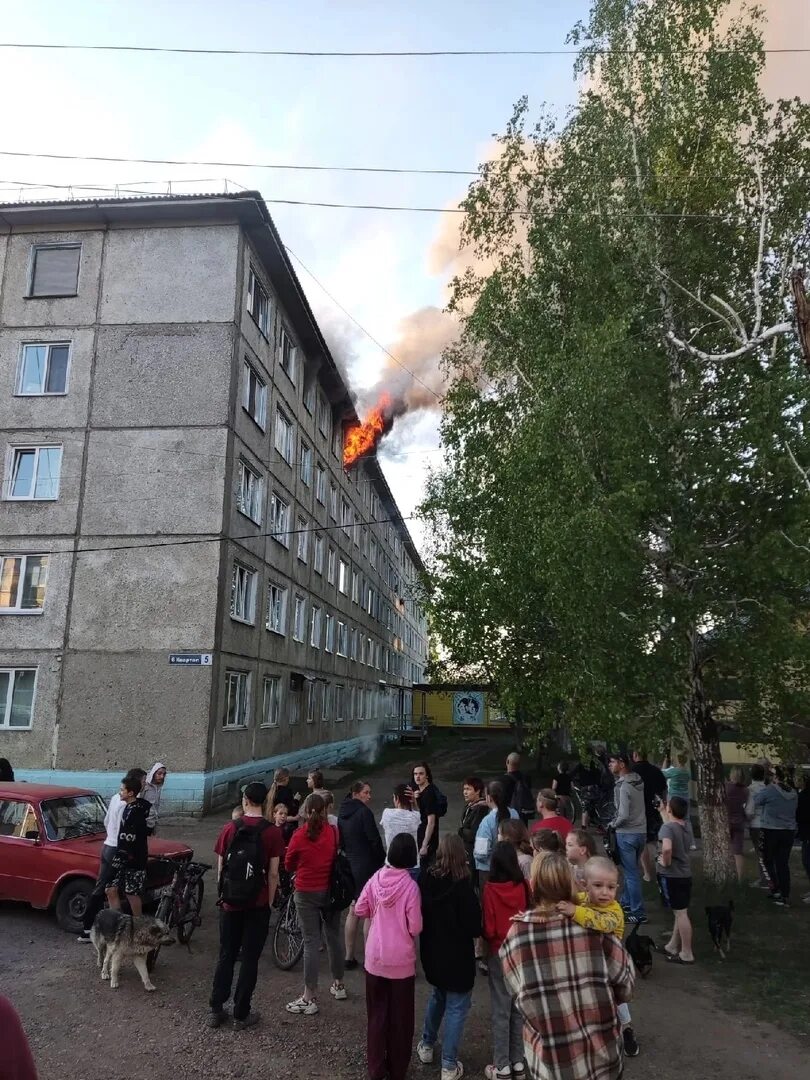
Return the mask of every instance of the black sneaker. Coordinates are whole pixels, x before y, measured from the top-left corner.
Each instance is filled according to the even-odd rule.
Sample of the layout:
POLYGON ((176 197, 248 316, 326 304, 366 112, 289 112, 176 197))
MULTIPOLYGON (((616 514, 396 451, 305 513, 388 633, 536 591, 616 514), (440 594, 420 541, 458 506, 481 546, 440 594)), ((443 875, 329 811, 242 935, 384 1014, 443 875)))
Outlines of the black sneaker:
POLYGON ((209 1013, 206 1022, 208 1027, 214 1029, 218 1028, 229 1019, 228 1013, 223 1010, 216 1010, 212 1009, 209 1013))
POLYGON ((623 1028, 623 1036, 624 1050, 627 1057, 635 1057, 639 1055, 640 1051, 639 1045, 636 1040, 632 1027, 623 1028))
POLYGON ((259 1023, 261 1018, 259 1013, 252 1010, 244 1019, 235 1019, 233 1024, 234 1030, 239 1031, 252 1027, 259 1023))
POLYGON ((354 958, 350 959, 346 959, 344 965, 344 970, 356 970, 359 966, 359 961, 354 958))
POLYGON ((634 915, 630 914, 632 915, 628 915, 626 921, 631 924, 636 925, 640 925, 648 923, 649 921, 647 916, 643 914, 639 915, 634 915))

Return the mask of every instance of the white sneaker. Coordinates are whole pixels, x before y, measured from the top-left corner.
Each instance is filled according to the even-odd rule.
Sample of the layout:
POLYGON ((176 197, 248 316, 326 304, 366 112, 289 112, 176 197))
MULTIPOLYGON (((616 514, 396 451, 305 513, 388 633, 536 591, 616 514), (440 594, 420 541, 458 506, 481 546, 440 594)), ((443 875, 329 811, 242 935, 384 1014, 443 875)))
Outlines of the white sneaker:
POLYGON ((484 1073, 486 1080, 511 1080, 512 1072, 511 1065, 507 1065, 500 1068, 493 1064, 485 1066, 484 1073))
POLYGON ((301 997, 291 1002, 287 1003, 285 1007, 288 1012, 296 1014, 313 1015, 319 1012, 318 1005, 314 999, 307 999, 301 997))
POLYGON ((421 1064, 429 1064, 433 1062, 434 1054, 434 1047, 426 1044, 420 1040, 417 1046, 417 1055, 421 1064))
POLYGON ((441 1072, 441 1080, 459 1080, 464 1074, 464 1069, 463 1064, 458 1060, 454 1068, 448 1068, 442 1067, 441 1072))
POLYGON ((511 1067, 513 1076, 516 1080, 525 1076, 525 1066, 523 1061, 512 1063, 511 1067))
POLYGON ((345 1000, 347 997, 347 993, 345 987, 342 983, 333 983, 329 989, 332 996, 337 1000, 345 1000))

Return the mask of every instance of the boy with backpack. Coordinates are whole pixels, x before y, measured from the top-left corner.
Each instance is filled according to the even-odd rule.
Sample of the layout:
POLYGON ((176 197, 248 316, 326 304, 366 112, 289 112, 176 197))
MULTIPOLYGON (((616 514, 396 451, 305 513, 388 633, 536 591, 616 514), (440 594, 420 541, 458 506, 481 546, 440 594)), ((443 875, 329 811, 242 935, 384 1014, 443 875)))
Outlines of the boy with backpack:
POLYGON ((233 1028, 240 1030, 254 1026, 261 1019, 256 1011, 251 1011, 251 1001, 257 980, 259 960, 268 935, 271 907, 278 882, 279 864, 284 848, 280 830, 272 826, 263 816, 263 806, 267 797, 267 788, 262 782, 253 782, 245 787, 242 800, 243 814, 240 819, 231 821, 222 829, 214 848, 218 858, 220 925, 220 951, 212 987, 208 1025, 217 1029, 228 1017, 223 1007, 231 995, 235 962, 241 953, 240 970, 233 996, 233 1028))

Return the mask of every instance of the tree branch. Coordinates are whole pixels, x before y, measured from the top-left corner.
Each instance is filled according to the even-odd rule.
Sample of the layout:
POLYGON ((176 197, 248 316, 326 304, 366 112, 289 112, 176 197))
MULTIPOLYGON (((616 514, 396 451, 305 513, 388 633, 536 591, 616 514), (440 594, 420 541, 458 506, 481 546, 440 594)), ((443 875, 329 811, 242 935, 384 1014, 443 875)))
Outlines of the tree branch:
POLYGON ((791 322, 782 322, 768 328, 749 340, 738 349, 723 353, 707 353, 678 338, 673 331, 667 331, 666 338, 678 349, 689 353, 696 358, 708 363, 720 363, 738 359, 754 351, 770 340, 789 333, 794 329, 791 322))
POLYGON ((756 338, 760 334, 762 323, 762 306, 761 289, 762 269, 767 219, 767 214, 762 174, 761 161, 757 158, 755 166, 755 173, 757 180, 760 204, 760 215, 757 260, 753 276, 753 289, 755 309, 755 318, 752 337, 756 338))
POLYGON ((804 484, 810 493, 810 470, 803 469, 796 458, 789 443, 786 443, 786 450, 792 462, 802 478, 804 484))

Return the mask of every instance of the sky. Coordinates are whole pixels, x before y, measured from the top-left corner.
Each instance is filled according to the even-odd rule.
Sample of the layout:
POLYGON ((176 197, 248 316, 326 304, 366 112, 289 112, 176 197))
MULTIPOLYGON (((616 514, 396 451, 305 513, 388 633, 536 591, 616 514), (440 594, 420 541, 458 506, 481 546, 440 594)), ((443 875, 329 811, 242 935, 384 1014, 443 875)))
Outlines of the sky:
MULTIPOLYGON (((475 170, 523 93, 538 110, 543 101, 563 111, 574 99, 572 57, 436 58, 262 58, 2 49, 0 53, 0 94, 5 102, 1 150, 203 160, 437 168, 475 170)), ((232 0, 228 4, 198 0, 115 2, 46 0, 2 1, 2 42, 151 45, 187 47, 354 50, 561 48, 573 23, 587 14, 588 0, 408 0, 299 0, 232 0)), ((445 305, 447 274, 432 255, 443 215, 271 205, 271 212, 286 244, 366 331, 394 352, 402 320, 424 307, 445 305)), ((0 199, 18 199, 22 182, 53 185, 114 184, 153 191, 218 191, 231 184, 259 189, 265 197, 445 207, 463 198, 469 179, 462 176, 403 176, 282 172, 251 168, 58 161, 0 156, 0 199)), ((412 416, 381 462, 404 515, 410 515, 421 495, 426 466, 438 459, 438 413, 434 410, 412 416)), ((294 264, 321 325, 341 339, 352 358, 350 377, 357 392, 376 383, 387 357, 338 311, 309 274, 294 264)), ((58 189, 25 189, 25 198, 60 198, 58 189)), ((110 194, 73 188, 74 195, 110 194)), ((419 523, 409 522, 418 541, 419 523)))

